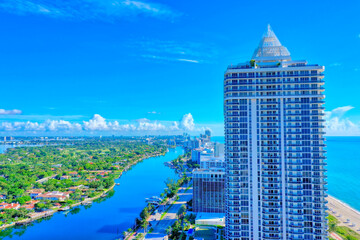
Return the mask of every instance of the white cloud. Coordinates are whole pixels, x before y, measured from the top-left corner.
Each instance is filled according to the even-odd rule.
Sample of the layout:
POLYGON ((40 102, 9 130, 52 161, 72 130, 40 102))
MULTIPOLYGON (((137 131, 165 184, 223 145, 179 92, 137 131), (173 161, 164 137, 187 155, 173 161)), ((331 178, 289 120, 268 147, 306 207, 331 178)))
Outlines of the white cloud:
POLYGON ((330 116, 327 117, 332 117, 336 116, 338 117, 342 117, 345 113, 354 108, 355 107, 348 105, 350 106, 345 106, 336 108, 329 112, 326 113, 330 116))
POLYGON ((69 121, 59 120, 46 120, 46 121, 42 123, 34 122, 26 121, 28 122, 4 122, 0 123, 0 131, 54 131, 78 131, 82 129, 81 125, 77 123, 70 123, 69 121))
POLYGON ((343 106, 345 107, 340 107, 336 108, 331 111, 326 112, 326 118, 325 116, 326 121, 325 125, 326 129, 326 134, 330 136, 356 136, 360 135, 360 123, 355 123, 347 118, 342 117, 348 112, 355 107, 349 106, 343 106))
POLYGON ((191 113, 187 113, 189 114, 185 114, 182 118, 180 122, 180 128, 181 128, 186 131, 193 131, 195 129, 195 125, 193 117, 191 113))
POLYGON ((155 111, 151 111, 147 113, 150 114, 161 114, 155 111))
POLYGON ((337 67, 342 66, 342 63, 341 63, 336 62, 329 65, 331 67, 337 67))
POLYGON ((166 8, 162 7, 162 6, 144 2, 138 1, 128 0, 124 0, 126 1, 114 1, 115 5, 117 4, 119 5, 123 5, 135 10, 140 11, 147 13, 149 13, 152 15, 171 15, 172 13, 171 11, 166 8))
POLYGON ((199 61, 198 60, 184 59, 178 59, 176 60, 186 62, 195 63, 199 63, 199 61))
POLYGON ((196 127, 192 115, 190 114, 185 114, 180 122, 172 121, 152 121, 145 118, 134 120, 129 123, 121 124, 117 121, 109 121, 97 113, 90 119, 81 123, 73 122, 62 120, 47 120, 43 122, 33 122, 29 121, 23 122, 12 122, 6 121, 0 122, 0 132, 18 133, 36 133, 40 134, 45 132, 61 134, 62 133, 71 133, 84 134, 100 132, 105 133, 135 134, 144 134, 148 133, 159 134, 180 134, 184 131, 191 132, 195 132, 204 131, 205 127, 196 127))
POLYGON ((140 41, 138 40, 134 40, 128 43, 127 45, 137 51, 139 48, 143 52, 139 54, 142 58, 154 60, 161 62, 176 62, 199 63, 208 63, 212 61, 216 58, 217 54, 217 47, 213 44, 209 42, 204 43, 204 42, 179 41, 167 40, 145 39, 140 41))
POLYGON ((17 109, 10 110, 0 109, 0 115, 13 115, 22 114, 22 111, 17 109))
POLYGON ((185 59, 178 58, 174 57, 163 56, 151 55, 145 55, 147 54, 141 56, 144 58, 149 58, 155 60, 164 61, 168 61, 177 62, 175 61, 182 62, 198 63, 200 62, 199 60, 185 59))
POLYGON ((108 130, 109 128, 107 123, 105 119, 106 118, 104 118, 98 114, 95 114, 92 119, 91 118, 88 122, 84 121, 83 124, 85 130, 100 131, 108 130))
POLYGON ((90 20, 113 21, 119 18, 130 15, 137 15, 141 14, 159 18, 172 18, 178 16, 179 14, 174 12, 164 5, 149 2, 130 0, 42 0, 4 0, 0 2, 0 8, 5 11, 21 15, 32 14, 42 15, 55 18, 61 18, 85 20, 90 20))
POLYGON ((150 122, 150 120, 146 118, 143 118, 139 119, 134 120, 139 123, 142 122, 150 122))

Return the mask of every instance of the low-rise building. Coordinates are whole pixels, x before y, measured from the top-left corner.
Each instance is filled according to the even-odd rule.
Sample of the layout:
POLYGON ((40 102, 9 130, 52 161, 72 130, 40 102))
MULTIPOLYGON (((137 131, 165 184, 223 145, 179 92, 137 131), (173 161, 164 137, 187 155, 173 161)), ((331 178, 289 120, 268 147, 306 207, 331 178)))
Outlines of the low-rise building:
POLYGON ((20 204, 16 203, 9 203, 11 204, 7 203, 3 202, 4 203, 0 203, 0 209, 16 209, 16 210, 20 208, 20 204))
POLYGON ((32 190, 28 190, 27 192, 31 198, 35 198, 37 196, 41 194, 46 190, 42 189, 30 189, 32 190))
POLYGON ((101 171, 96 174, 103 177, 109 174, 109 172, 107 171, 101 171))
POLYGON ((195 225, 198 226, 225 226, 225 214, 223 213, 198 213, 195 220, 195 225))
POLYGON ((87 176, 86 181, 91 182, 98 180, 94 177, 88 177, 87 176))
POLYGON ((25 204, 21 206, 21 208, 25 208, 26 209, 31 210, 35 209, 35 204, 39 202, 39 200, 31 200, 25 203, 25 204))
POLYGON ((83 186, 84 185, 80 185, 78 186, 74 186, 69 188, 69 191, 74 192, 77 190, 82 188, 83 186))
POLYGON ((63 176, 62 177, 61 175, 60 180, 70 179, 70 176, 65 175, 63 176))
POLYGON ((65 200, 69 198, 69 192, 65 192, 53 191, 54 192, 49 192, 42 194, 39 195, 34 198, 37 200, 54 200, 61 201, 65 200))

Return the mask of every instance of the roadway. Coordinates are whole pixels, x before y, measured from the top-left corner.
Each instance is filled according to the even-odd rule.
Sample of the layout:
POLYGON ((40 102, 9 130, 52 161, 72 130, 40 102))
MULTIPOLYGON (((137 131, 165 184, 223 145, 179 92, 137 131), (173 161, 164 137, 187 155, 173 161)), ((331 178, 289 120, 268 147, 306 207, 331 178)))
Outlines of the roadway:
MULTIPOLYGON (((151 223, 151 227, 154 228, 152 232, 147 234, 145 238, 154 240, 157 239, 163 239, 163 238, 166 234, 166 229, 174 223, 177 219, 177 213, 182 205, 186 205, 187 202, 192 199, 192 188, 188 188, 186 192, 186 187, 183 187, 179 189, 178 193, 179 199, 173 203, 171 207, 168 212, 164 215, 163 219, 160 220, 162 213, 158 213, 149 217, 149 223, 151 223)), ((140 230, 137 232, 141 233, 142 231, 140 230)))

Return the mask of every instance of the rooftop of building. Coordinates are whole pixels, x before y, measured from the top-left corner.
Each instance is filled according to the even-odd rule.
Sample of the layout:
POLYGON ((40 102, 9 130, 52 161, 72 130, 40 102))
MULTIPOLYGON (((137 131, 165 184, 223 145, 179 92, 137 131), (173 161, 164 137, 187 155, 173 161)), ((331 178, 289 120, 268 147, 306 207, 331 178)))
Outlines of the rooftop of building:
POLYGON ((255 62, 266 62, 271 61, 269 62, 278 61, 290 61, 291 59, 290 53, 286 47, 282 46, 280 42, 275 34, 272 29, 270 25, 268 25, 267 28, 266 32, 264 33, 258 46, 255 50, 253 55, 252 58, 255 62))
POLYGON ((196 218, 196 225, 220 225, 224 226, 225 224, 225 213, 208 213, 198 212, 196 218))
POLYGON ((287 48, 281 44, 279 40, 272 29, 270 25, 268 25, 266 30, 262 37, 258 46, 255 50, 252 57, 250 61, 243 63, 228 66, 228 69, 257 69, 262 71, 265 68, 283 68, 294 67, 317 66, 322 67, 318 64, 308 65, 306 60, 294 61, 291 59, 291 55, 287 48))
POLYGON ((225 174, 225 169, 223 168, 207 168, 205 169, 197 169, 193 170, 193 174, 225 174))

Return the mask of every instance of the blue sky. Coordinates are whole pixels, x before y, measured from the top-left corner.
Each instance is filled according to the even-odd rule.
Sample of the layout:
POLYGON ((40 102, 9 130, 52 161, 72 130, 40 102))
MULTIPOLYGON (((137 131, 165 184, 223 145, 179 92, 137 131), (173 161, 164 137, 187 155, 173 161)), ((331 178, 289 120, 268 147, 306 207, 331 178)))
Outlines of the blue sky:
POLYGON ((36 135, 116 134, 176 133, 187 131, 195 134, 210 127, 215 135, 223 135, 223 75, 227 65, 248 61, 258 44, 267 24, 271 25, 280 40, 290 51, 294 60, 306 59, 310 63, 323 64, 326 68, 326 106, 329 135, 360 135, 360 101, 358 97, 360 74, 360 21, 358 15, 360 1, 348 1, 346 5, 335 1, 304 1, 300 2, 286 1, 215 1, 113 0, 0 0, 0 30, 2 34, 0 41, 0 75, 2 86, 0 105, 0 135, 36 135))

